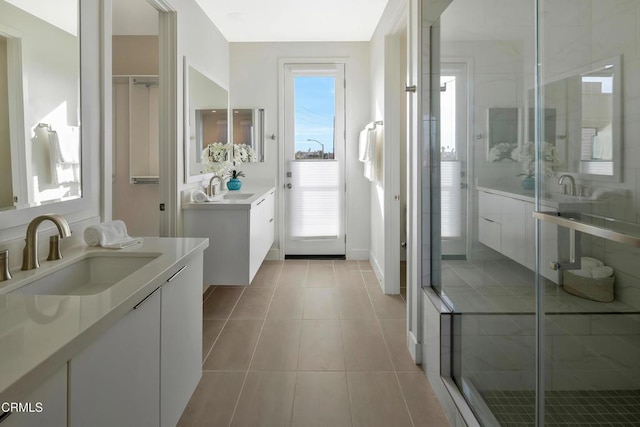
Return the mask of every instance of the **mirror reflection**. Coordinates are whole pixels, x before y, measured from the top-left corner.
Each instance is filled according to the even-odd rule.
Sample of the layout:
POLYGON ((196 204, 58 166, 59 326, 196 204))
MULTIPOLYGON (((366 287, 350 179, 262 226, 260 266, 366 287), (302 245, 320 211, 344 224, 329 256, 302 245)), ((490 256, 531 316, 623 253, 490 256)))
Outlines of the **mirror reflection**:
MULTIPOLYGON (((621 126, 619 110, 620 100, 620 85, 621 77, 620 58, 613 58, 587 67, 561 79, 546 84, 543 88, 542 93, 545 116, 542 124, 545 141, 555 145, 558 157, 558 171, 572 173, 593 179, 604 178, 620 179, 621 126)), ((532 115, 533 91, 529 91, 529 104, 530 108, 528 134, 529 140, 533 141, 533 119, 532 115)))
POLYGON ((252 147, 257 155, 250 161, 255 162, 264 162, 264 109, 233 109, 233 121, 232 136, 234 144, 243 144, 252 147))
POLYGON ((53 2, 30 2, 13 0, 0 2, 0 70, 7 71, 0 74, 0 210, 21 208, 77 198, 81 196, 81 162, 79 106, 79 46, 77 26, 77 3, 72 0, 57 0, 53 2))
POLYGON ((228 91, 189 65, 188 70, 188 136, 185 149, 186 177, 187 183, 198 179, 198 176, 204 174, 201 158, 202 151, 208 144, 216 142, 228 143, 228 91))

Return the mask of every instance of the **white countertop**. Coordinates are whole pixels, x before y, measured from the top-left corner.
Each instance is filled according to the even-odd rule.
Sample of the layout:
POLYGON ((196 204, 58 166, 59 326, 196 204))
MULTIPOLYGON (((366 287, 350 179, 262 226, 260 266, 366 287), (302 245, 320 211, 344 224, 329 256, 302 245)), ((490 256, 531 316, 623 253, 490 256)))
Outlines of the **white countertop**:
POLYGON ((209 202, 198 203, 194 202, 185 202, 181 205, 183 209, 251 209, 251 206, 265 196, 269 191, 275 191, 275 186, 243 186, 242 190, 230 191, 224 194, 240 195, 245 194, 251 194, 251 196, 245 199, 225 199, 209 202))
POLYGON ((0 284, 0 357, 0 401, 18 401, 39 385, 46 378, 62 366, 101 333, 109 328, 127 313, 142 299, 162 284, 191 258, 209 246, 208 239, 198 238, 151 238, 147 237, 142 244, 119 250, 113 250, 86 246, 73 248, 66 251, 63 259, 56 261, 43 261, 37 270, 12 272, 13 278, 0 284), (158 254, 156 258, 108 289, 95 295, 71 296, 6 294, 17 287, 65 267, 88 255, 97 253, 119 257, 128 253, 134 256, 143 256, 147 254, 158 254))
MULTIPOLYGON (((561 204, 566 205, 572 205, 593 203, 597 201, 592 198, 563 195, 555 193, 546 193, 540 200, 541 205, 555 208, 559 208, 561 204)), ((515 188, 503 189, 480 186, 476 186, 477 190, 496 194, 515 199, 534 203, 535 199, 535 190, 525 190, 521 188, 515 188)))

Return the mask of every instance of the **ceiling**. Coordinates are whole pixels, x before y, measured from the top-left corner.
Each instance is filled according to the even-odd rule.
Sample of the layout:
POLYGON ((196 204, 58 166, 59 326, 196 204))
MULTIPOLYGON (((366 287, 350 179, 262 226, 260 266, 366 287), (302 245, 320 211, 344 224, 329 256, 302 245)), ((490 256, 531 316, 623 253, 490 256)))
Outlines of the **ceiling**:
POLYGON ((195 0, 205 12, 228 41, 233 42, 319 41, 370 41, 388 0, 195 0))
POLYGON ((78 4, 76 0, 60 0, 55 2, 45 1, 19 0, 5 0, 9 3, 75 36, 77 35, 77 29, 78 17, 77 19, 78 4))

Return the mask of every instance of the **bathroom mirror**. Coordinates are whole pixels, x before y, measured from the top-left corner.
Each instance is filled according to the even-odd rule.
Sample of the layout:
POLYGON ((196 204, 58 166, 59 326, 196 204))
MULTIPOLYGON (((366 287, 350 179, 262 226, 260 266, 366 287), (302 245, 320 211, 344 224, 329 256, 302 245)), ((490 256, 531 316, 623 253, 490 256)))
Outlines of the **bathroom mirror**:
POLYGON ((264 109, 234 109, 232 115, 232 139, 234 144, 244 144, 254 148, 256 155, 252 161, 257 162, 264 162, 264 109))
POLYGON ((80 74, 80 55, 78 31, 78 0, 58 0, 43 2, 18 0, 0 1, 0 69, 7 71, 0 74, 0 211, 24 208, 80 198, 82 194, 81 171, 80 105, 79 98, 80 74))
POLYGON ((185 98, 185 116, 184 120, 185 126, 184 148, 185 158, 185 182, 199 182, 207 172, 203 170, 201 159, 202 150, 209 144, 215 142, 227 143, 229 139, 228 119, 229 103, 228 90, 190 65, 185 57, 184 73, 185 79, 185 86, 184 90, 185 98))
POLYGON ((519 144, 521 132, 521 126, 520 109, 516 107, 495 107, 487 109, 487 161, 494 162, 505 160, 511 160, 510 154, 519 144))
MULTIPOLYGON (((615 57, 602 61, 593 63, 567 74, 544 85, 541 96, 545 107, 544 129, 545 141, 555 143, 558 157, 558 173, 570 173, 584 179, 615 181, 621 181, 621 152, 622 148, 621 127, 621 57, 615 57)), ((533 119, 528 118, 529 139, 533 141, 533 119)), ((533 91, 531 90, 528 97, 529 106, 533 106, 533 91)))

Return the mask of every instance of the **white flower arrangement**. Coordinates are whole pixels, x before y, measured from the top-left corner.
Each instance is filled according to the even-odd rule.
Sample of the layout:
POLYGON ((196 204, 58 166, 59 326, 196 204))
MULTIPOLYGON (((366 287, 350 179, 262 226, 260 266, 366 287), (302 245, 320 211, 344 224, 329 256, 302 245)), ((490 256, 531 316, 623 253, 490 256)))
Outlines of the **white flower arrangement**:
MULTIPOLYGON (((535 146, 533 142, 527 142, 518 146, 512 151, 510 155, 513 160, 523 163, 523 173, 518 175, 529 179, 535 175, 535 146)), ((547 177, 553 176, 553 167, 556 160, 555 149, 555 145, 545 142, 544 141, 540 155, 540 159, 542 160, 542 167, 544 175, 547 177)))
POLYGON ((511 154, 513 150, 518 144, 513 143, 503 142, 495 145, 489 150, 488 160, 491 162, 497 162, 505 160, 512 160, 511 154))
POLYGON ((256 154, 253 148, 245 144, 227 144, 219 142, 214 142, 204 148, 201 155, 202 161, 205 171, 214 173, 220 176, 224 176, 228 175, 234 178, 237 176, 244 176, 241 171, 237 171, 235 167, 239 164, 254 161, 256 154))

